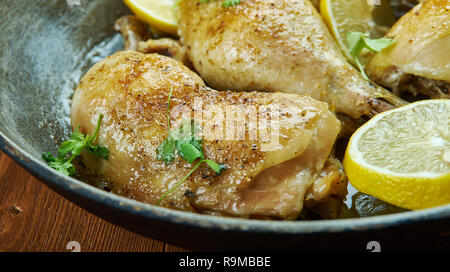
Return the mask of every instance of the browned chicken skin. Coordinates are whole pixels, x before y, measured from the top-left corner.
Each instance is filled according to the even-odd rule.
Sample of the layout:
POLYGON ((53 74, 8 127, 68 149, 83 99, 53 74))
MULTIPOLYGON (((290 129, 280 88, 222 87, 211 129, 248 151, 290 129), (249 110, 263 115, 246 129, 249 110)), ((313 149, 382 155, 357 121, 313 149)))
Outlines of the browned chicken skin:
POLYGON ((450 99, 450 2, 446 0, 426 0, 419 4, 398 20, 386 36, 393 39, 397 42, 392 46, 376 54, 368 64, 366 70, 370 78, 381 85, 389 87, 397 94, 408 91, 415 95, 421 93, 432 98, 450 99))
MULTIPOLYGON (((236 105, 246 117, 251 115, 252 107, 260 109, 273 104, 279 112, 279 141, 269 149, 263 152, 262 143, 250 137, 250 130, 246 130, 244 139, 219 140, 204 138, 203 149, 206 158, 225 164, 229 168, 217 176, 208 166, 202 166, 182 185, 162 200, 161 206, 188 211, 245 217, 273 217, 285 219, 295 219, 302 209, 305 197, 319 203, 331 194, 340 194, 337 189, 343 181, 341 171, 327 162, 334 143, 340 129, 339 121, 329 109, 327 104, 308 97, 294 94, 249 92, 243 93, 225 91, 219 92, 207 88, 201 78, 177 61, 157 54, 144 54, 132 51, 118 52, 95 65, 82 79, 74 94, 71 115, 73 128, 80 126, 82 132, 92 134, 95 129, 96 121, 100 113, 104 115, 98 141, 110 149, 109 160, 98 159, 84 152, 82 159, 85 165, 111 184, 113 192, 134 199, 153 204, 188 173, 193 166, 179 156, 169 166, 157 159, 156 147, 168 136, 167 105, 169 90, 174 88, 170 104, 173 128, 177 123, 177 114, 184 106, 192 110, 195 99, 201 99, 203 106, 194 106, 194 114, 206 109, 207 105, 222 106, 236 105), (317 186, 310 186, 317 181, 317 186)), ((198 121, 204 129, 213 118, 206 116, 198 121)), ((256 113, 259 121, 266 111, 256 113)), ((213 121, 214 127, 218 124, 213 121)))
POLYGON ((179 33, 181 40, 187 48, 187 53, 196 70, 210 87, 220 90, 249 91, 275 91, 310 95, 314 98, 327 102, 334 106, 336 111, 357 119, 363 115, 369 116, 405 103, 391 93, 367 81, 348 63, 316 10, 309 0, 246 0, 239 4, 226 8, 222 7, 221 1, 213 1, 201 3, 197 0, 182 0, 180 4, 180 12, 179 33))

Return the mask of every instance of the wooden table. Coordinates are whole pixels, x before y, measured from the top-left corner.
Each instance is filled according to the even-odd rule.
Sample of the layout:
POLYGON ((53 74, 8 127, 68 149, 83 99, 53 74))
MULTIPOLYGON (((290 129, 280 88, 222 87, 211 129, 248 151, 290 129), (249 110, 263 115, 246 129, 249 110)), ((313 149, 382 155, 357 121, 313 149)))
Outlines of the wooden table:
POLYGON ((151 251, 155 252, 174 251, 187 251, 180 248, 136 234, 108 222, 90 213, 70 202, 51 190, 41 182, 33 177, 0 150, 0 251, 67 251, 67 244, 71 241, 78 241, 82 251, 151 251))

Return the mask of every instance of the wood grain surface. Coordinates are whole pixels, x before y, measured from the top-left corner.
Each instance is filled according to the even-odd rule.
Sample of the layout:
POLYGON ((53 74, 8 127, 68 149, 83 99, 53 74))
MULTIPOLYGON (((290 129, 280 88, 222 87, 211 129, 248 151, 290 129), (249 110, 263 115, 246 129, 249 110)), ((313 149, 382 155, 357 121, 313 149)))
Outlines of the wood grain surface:
POLYGON ((0 251, 31 251, 35 252, 50 251, 68 252, 67 245, 70 241, 78 241, 81 251, 117 252, 130 251, 170 252, 186 250, 136 234, 108 222, 88 212, 65 199, 50 189, 23 169, 5 154, 0 151, 0 251))

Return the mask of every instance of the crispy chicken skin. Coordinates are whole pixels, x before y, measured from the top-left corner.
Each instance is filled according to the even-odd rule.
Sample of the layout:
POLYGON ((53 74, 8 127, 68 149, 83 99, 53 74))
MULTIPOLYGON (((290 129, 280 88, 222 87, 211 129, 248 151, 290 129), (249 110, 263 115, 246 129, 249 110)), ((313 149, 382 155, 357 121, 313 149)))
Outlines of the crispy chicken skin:
POLYGON ((310 0, 246 0, 239 4, 224 9, 220 0, 201 3, 197 0, 182 0, 180 4, 180 12, 179 33, 181 40, 187 48, 187 53, 197 71, 210 87, 220 90, 249 91, 275 91, 310 95, 314 98, 332 104, 338 113, 342 113, 357 119, 362 115, 372 116, 378 112, 404 104, 402 100, 380 87, 376 86, 363 78, 357 70, 348 63, 310 0))
MULTIPOLYGON (((249 130, 245 130, 245 140, 217 140, 204 138, 203 149, 206 158, 226 164, 228 169, 217 176, 208 166, 201 166, 186 182, 171 193, 161 202, 162 206, 188 211, 244 217, 294 219, 300 214, 307 191, 310 199, 317 201, 328 196, 313 196, 315 191, 323 195, 323 190, 309 189, 316 179, 324 184, 324 178, 332 176, 330 167, 325 167, 334 143, 340 129, 340 123, 325 103, 307 97, 294 94, 274 93, 215 91, 206 87, 202 79, 179 62, 167 57, 155 54, 144 54, 133 51, 117 52, 95 65, 82 79, 74 94, 71 112, 72 128, 81 127, 81 131, 93 135, 99 113, 104 115, 97 142, 108 147, 110 151, 108 160, 96 158, 87 153, 82 154, 83 163, 101 177, 112 184, 112 191, 126 197, 153 204, 188 173, 193 166, 179 156, 169 166, 157 159, 157 147, 168 136, 167 105, 169 90, 174 88, 170 104, 172 128, 176 126, 180 109, 185 106, 197 113, 209 105, 219 106, 234 105, 241 107, 241 112, 248 114, 252 107, 263 107, 274 104, 279 111, 279 142, 268 151, 263 151, 261 142, 249 138, 249 130), (202 106, 193 106, 194 100, 201 98, 202 106)), ((206 116, 198 121, 204 129, 211 118, 206 116)), ((341 175, 327 181, 342 182, 341 175)), ((257 114, 258 120, 262 118, 264 111, 257 114)))
POLYGON ((447 0, 425 0, 399 19, 386 36, 395 40, 397 42, 392 46, 376 54, 369 63, 366 70, 370 78, 378 83, 391 88, 397 93, 401 93, 408 90, 414 94, 421 93, 434 98, 450 98, 450 2, 447 0))

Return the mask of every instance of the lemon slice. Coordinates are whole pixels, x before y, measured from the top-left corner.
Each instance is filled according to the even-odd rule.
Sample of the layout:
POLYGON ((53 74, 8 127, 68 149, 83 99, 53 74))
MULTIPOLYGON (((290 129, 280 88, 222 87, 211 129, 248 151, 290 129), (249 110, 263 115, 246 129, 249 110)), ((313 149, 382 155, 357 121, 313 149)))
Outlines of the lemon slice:
POLYGON ((438 99, 417 102, 386 112, 377 115, 356 131, 350 140, 344 159, 344 169, 352 185, 361 192, 374 196, 389 203, 408 209, 422 209, 450 203, 450 100, 438 99))
MULTIPOLYGON (((322 17, 328 26, 332 34, 340 46, 345 56, 354 64, 352 58, 349 53, 346 37, 348 32, 357 32, 368 33, 370 38, 378 38, 383 37, 394 23, 395 21, 395 16, 388 0, 320 0, 320 10, 322 17)), ((362 63, 366 62, 363 56, 362 63)))
POLYGON ((135 13, 138 18, 147 23, 152 27, 163 32, 169 33, 173 35, 177 34, 178 16, 176 0, 124 0, 124 3, 135 13))

